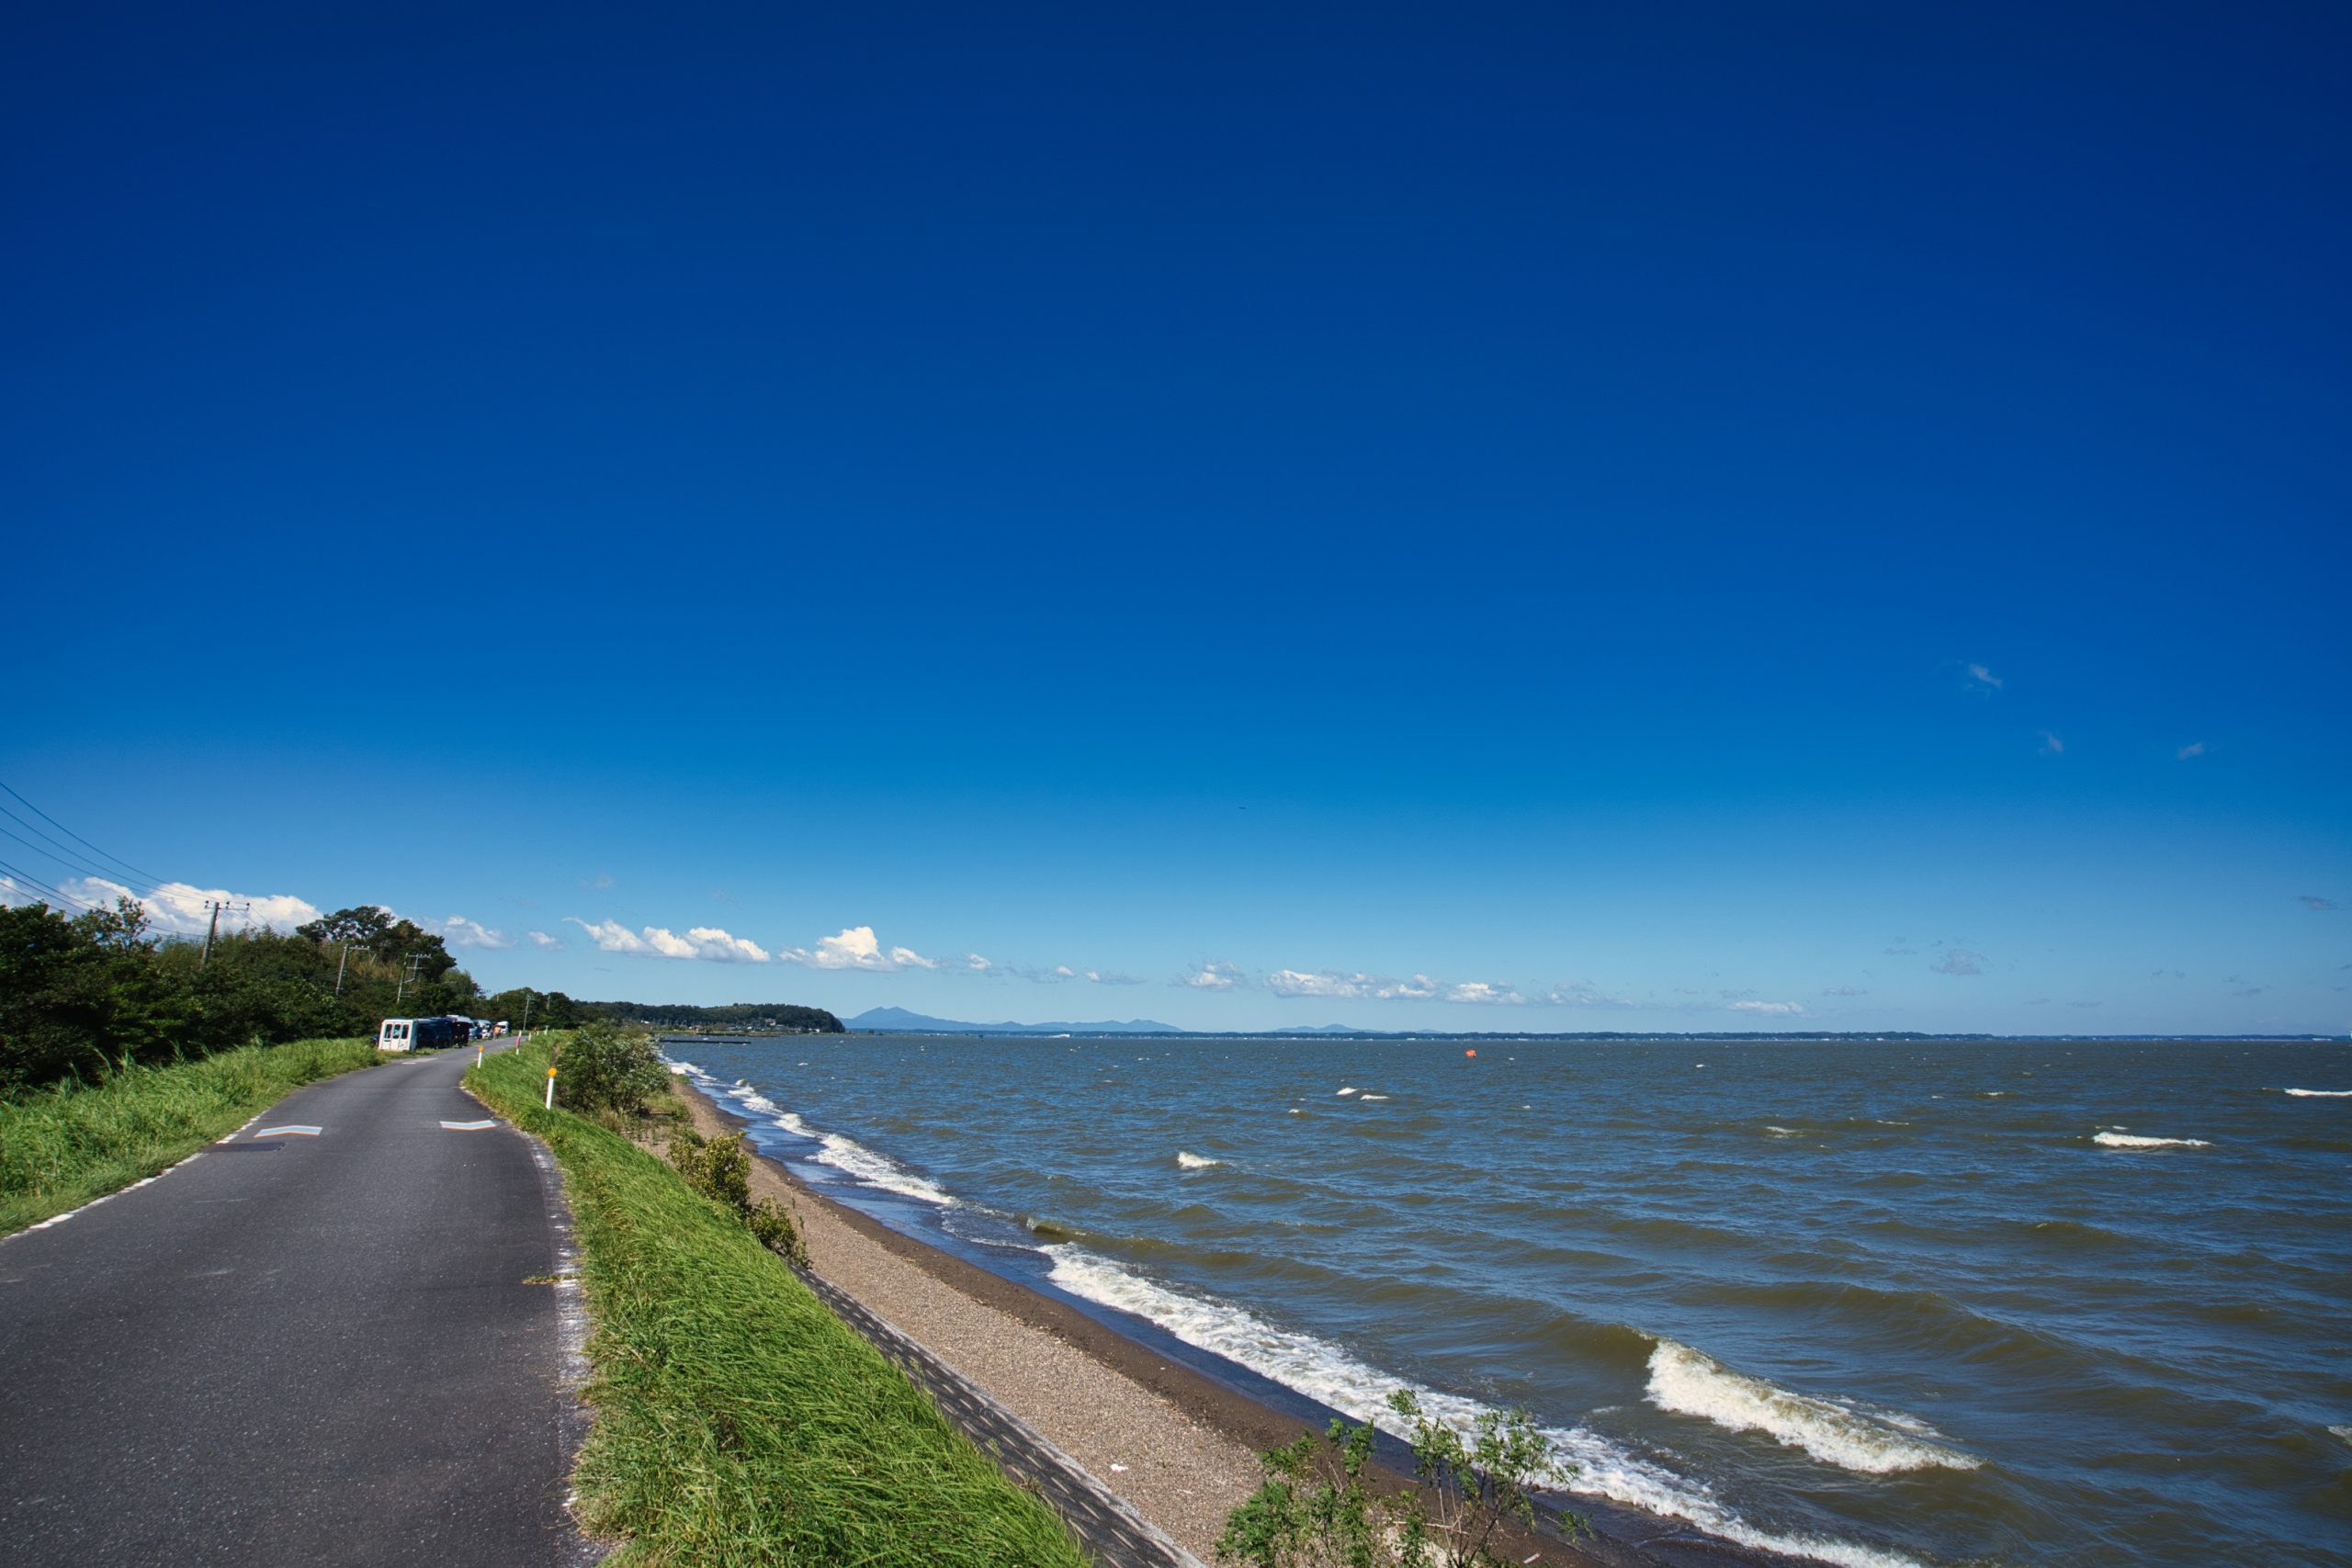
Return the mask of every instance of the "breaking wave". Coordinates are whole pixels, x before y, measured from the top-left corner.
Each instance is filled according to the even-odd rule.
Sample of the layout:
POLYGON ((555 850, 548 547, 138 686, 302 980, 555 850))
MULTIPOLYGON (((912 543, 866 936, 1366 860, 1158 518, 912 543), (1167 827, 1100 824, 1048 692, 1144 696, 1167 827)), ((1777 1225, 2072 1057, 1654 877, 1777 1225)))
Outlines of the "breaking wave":
MULTIPOLYGON (((1410 1391, 1430 1416, 1465 1431, 1487 1407, 1476 1401, 1430 1389, 1374 1367, 1322 1337, 1274 1325, 1238 1305, 1169 1287, 1070 1242, 1043 1247, 1051 1262, 1050 1281, 1066 1292, 1147 1320, 1188 1344, 1222 1357, 1355 1418, 1403 1438, 1410 1434, 1386 1403, 1392 1392, 1410 1391)), ((1722 1501, 1705 1483, 1680 1476, 1584 1427, 1543 1428, 1555 1461, 1575 1468, 1574 1488, 1680 1519, 1742 1545, 1849 1568, 1919 1568, 1914 1559, 1856 1543, 1772 1531, 1753 1525, 1722 1501)), ((1963 1468, 1976 1461, 1951 1455, 1963 1468)))
POLYGON ((1674 1340, 1660 1338, 1649 1359, 1648 1401, 1663 1410, 1700 1417, 1732 1432, 1760 1431, 1824 1462, 1854 1472, 1879 1474, 1930 1468, 1975 1469, 1980 1460, 1922 1439, 1935 1434, 1914 1417, 1893 1416, 1874 1418, 1840 1404, 1781 1389, 1763 1380, 1732 1371, 1702 1353, 1674 1340))
POLYGON ((672 1059, 672 1067, 711 1096, 732 1102, 745 1111, 765 1119, 769 1124, 820 1145, 813 1160, 835 1168, 864 1184, 943 1207, 958 1207, 958 1200, 937 1185, 910 1171, 890 1157, 842 1134, 820 1133, 797 1113, 786 1110, 741 1079, 729 1086, 691 1063, 672 1059))
POLYGON ((2203 1148, 2212 1146, 2208 1140, 2147 1136, 2110 1131, 2103 1131, 2095 1134, 2092 1141, 2100 1145, 2112 1148, 2144 1150, 2172 1147, 2203 1148))
POLYGON ((2324 1090, 2297 1088, 2288 1088, 2282 1091, 2288 1096, 2301 1098, 2352 1098, 2352 1090, 2324 1090))
POLYGON ((1188 1151, 1179 1150, 1176 1155, 1176 1163, 1182 1168, 1187 1169, 1200 1169, 1221 1166, 1224 1162, 1218 1159, 1194 1154, 1188 1151))

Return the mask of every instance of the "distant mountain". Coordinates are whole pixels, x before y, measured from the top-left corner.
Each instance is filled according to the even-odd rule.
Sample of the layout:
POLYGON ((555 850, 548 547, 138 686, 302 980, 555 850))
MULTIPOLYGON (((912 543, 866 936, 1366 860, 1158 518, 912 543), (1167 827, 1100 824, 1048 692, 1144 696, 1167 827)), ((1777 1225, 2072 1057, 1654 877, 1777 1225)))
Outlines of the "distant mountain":
POLYGON ((1074 1034, 1187 1033, 1174 1026, 1148 1020, 1113 1021, 978 1023, 932 1017, 892 1007, 876 1007, 843 1021, 847 1030, 927 1033, 1018 1034, 1069 1033, 1074 1034))
POLYGON ((1363 1035, 1382 1032, 1338 1023, 1317 1026, 1294 1026, 1269 1032, 1273 1036, 1322 1035, 1363 1035))

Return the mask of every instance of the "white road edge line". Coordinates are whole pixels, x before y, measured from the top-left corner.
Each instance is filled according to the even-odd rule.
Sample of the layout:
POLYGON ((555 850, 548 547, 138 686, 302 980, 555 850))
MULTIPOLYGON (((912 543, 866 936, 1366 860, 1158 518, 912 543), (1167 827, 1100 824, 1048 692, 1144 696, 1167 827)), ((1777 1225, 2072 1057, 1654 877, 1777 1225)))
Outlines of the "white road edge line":
POLYGON ((495 1120, 485 1120, 468 1122, 458 1122, 443 1120, 438 1122, 440 1127, 449 1130, 470 1131, 488 1130, 500 1125, 495 1120))
MULTIPOLYGON (((15 1238, 59 1224, 124 1194, 152 1184, 201 1157, 205 1150, 200 1148, 156 1174, 96 1198, 82 1205, 0 1237, 0 1246, 15 1238)), ((226 1144, 258 1122, 266 1111, 257 1112, 240 1127, 214 1141, 214 1145, 226 1144)))

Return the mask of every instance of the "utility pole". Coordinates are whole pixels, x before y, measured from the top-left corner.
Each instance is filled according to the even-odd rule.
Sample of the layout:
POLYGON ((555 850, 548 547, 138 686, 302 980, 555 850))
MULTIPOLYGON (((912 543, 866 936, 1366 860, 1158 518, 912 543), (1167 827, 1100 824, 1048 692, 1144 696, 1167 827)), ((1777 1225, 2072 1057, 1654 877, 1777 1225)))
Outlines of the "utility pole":
POLYGON ((395 1010, 399 1009, 407 984, 416 981, 416 973, 424 959, 423 953, 413 953, 409 956, 407 968, 396 988, 395 1010))
MULTIPOLYGON (((209 913, 208 931, 199 959, 199 970, 203 969, 209 963, 209 953, 217 938, 219 917, 223 910, 238 908, 227 902, 209 899, 204 902, 209 913)), ((251 904, 242 906, 243 912, 250 913, 251 904)))
POLYGON ((342 945, 342 952, 334 990, 334 994, 339 998, 344 986, 350 942, 347 937, 342 945))
POLYGON ((531 1009, 536 995, 531 989, 525 988, 526 1001, 522 1027, 522 1032, 527 1035, 531 1009))

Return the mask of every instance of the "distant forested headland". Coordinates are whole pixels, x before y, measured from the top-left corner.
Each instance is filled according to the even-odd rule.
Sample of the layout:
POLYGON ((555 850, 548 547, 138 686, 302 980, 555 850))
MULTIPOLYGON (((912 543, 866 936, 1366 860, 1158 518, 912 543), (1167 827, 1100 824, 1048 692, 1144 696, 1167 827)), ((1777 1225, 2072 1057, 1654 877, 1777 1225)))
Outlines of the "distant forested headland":
POLYGON ((747 1003, 701 1007, 674 1004, 649 1004, 628 1002, 601 1002, 584 1005, 610 1018, 656 1028, 749 1032, 845 1032, 839 1017, 823 1009, 793 1004, 747 1003))

